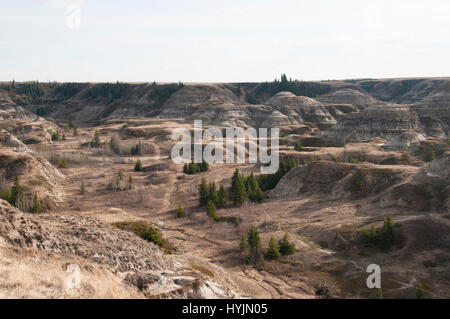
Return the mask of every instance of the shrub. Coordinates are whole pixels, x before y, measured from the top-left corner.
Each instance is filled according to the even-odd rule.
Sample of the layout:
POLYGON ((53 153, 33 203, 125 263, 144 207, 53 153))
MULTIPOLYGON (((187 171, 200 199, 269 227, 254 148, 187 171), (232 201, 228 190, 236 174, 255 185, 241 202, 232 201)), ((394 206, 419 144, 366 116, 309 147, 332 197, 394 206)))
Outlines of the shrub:
POLYGON ((60 138, 59 134, 56 130, 56 132, 53 132, 51 138, 52 141, 58 141, 60 138))
POLYGON ((423 287, 421 282, 419 282, 416 289, 416 298, 418 299, 422 299, 424 298, 424 294, 423 287))
POLYGON ((131 231, 140 237, 149 242, 151 242, 159 246, 163 246, 163 239, 161 234, 159 230, 151 226, 151 224, 143 222, 119 222, 112 225, 120 229, 125 230, 131 231))
POLYGON ((81 183, 80 189, 80 193, 83 195, 86 194, 87 190, 86 192, 85 183, 83 180, 81 183))
POLYGON ((177 217, 180 218, 181 218, 185 216, 185 213, 181 203, 180 203, 177 210, 177 217))
POLYGON ((7 188, 3 188, 5 189, 1 189, 0 194, 0 199, 2 199, 10 203, 11 205, 11 190, 7 188))
POLYGON ((302 142, 300 141, 296 143, 294 148, 295 148, 296 151, 302 152, 304 151, 304 147, 302 146, 302 142))
POLYGON ((90 143, 90 146, 93 148, 99 148, 101 147, 101 143, 99 134, 97 130, 96 130, 94 134, 94 138, 93 139, 90 143))
POLYGON ((120 143, 119 139, 117 135, 113 135, 110 140, 109 142, 109 146, 111 150, 114 154, 120 154, 120 143))
POLYGON ((133 180, 132 175, 129 175, 128 185, 128 189, 131 190, 133 189, 133 180))

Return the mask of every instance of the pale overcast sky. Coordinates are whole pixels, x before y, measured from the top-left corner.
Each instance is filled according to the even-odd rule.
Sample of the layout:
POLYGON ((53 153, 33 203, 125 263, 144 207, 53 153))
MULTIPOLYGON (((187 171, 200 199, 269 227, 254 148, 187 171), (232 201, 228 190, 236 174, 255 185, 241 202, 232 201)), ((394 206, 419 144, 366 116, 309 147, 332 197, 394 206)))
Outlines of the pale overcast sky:
POLYGON ((155 81, 214 82, 261 81, 270 80, 285 72, 291 77, 305 80, 431 76, 450 76, 450 0, 265 0, 153 0, 149 1, 131 0, 1 0, 0 5, 0 80, 81 81, 155 81), (78 7, 81 19, 78 26, 78 7))

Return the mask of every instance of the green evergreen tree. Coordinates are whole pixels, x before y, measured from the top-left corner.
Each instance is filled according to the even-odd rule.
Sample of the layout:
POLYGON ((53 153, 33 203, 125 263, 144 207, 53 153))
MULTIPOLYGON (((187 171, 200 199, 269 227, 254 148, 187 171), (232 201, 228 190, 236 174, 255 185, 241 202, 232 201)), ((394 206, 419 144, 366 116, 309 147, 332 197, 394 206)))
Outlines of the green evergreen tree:
POLYGON ((246 188, 244 184, 244 180, 240 173, 238 169, 236 169, 233 176, 232 181, 231 194, 232 192, 232 198, 234 205, 238 206, 242 205, 246 200, 247 202, 247 193, 246 188))
POLYGON ((239 247, 241 252, 245 251, 245 250, 247 247, 247 242, 244 234, 242 234, 240 241, 239 247))
POLYGON ((73 129, 73 135, 74 137, 78 136, 77 128, 75 126, 73 129))
POLYGON ((217 216, 216 208, 213 202, 213 201, 210 200, 207 205, 207 215, 212 218, 216 221, 220 220, 219 219, 218 214, 217 216))
POLYGON ((54 131, 51 137, 51 140, 54 141, 58 141, 60 138, 59 132, 56 131, 55 133, 54 131))
POLYGON ((214 182, 212 182, 209 184, 208 199, 208 200, 212 201, 215 205, 218 203, 218 196, 216 186, 214 182))
POLYGON ((183 167, 183 173, 185 174, 189 174, 189 167, 187 163, 185 163, 183 167))
POLYGON ((133 189, 133 178, 131 174, 129 176, 128 185, 128 189, 131 190, 133 189))
POLYGON ((82 180, 80 188, 80 192, 82 195, 86 194, 87 190, 86 192, 85 182, 83 181, 82 180))
POLYGON ((378 292, 377 298, 379 299, 383 299, 383 292, 381 288, 380 289, 379 287, 378 292))
POLYGON ((387 249, 391 248, 394 243, 395 239, 395 231, 392 219, 392 217, 389 213, 384 220, 384 224, 381 230, 381 240, 380 244, 382 249, 387 249))
POLYGON ((185 213, 181 203, 180 203, 177 210, 177 217, 180 218, 181 218, 185 216, 185 213))
POLYGON ((198 171, 198 167, 197 163, 196 163, 192 160, 190 164, 189 165, 189 174, 191 174, 192 175, 197 173, 198 171))
POLYGON ((33 201, 32 210, 31 208, 32 213, 37 214, 41 213, 42 211, 42 207, 37 195, 37 193, 35 193, 33 197, 33 201))
POLYGON ((228 200, 228 196, 226 191, 223 185, 221 185, 218 194, 218 201, 217 203, 219 207, 224 207, 226 204, 228 200))
POLYGON ((423 299, 424 297, 424 292, 423 287, 421 282, 419 282, 416 289, 416 298, 419 299, 423 299))
POLYGON ((18 177, 16 176, 14 180, 14 183, 11 189, 11 205, 16 206, 23 201, 24 197, 23 192, 23 187, 20 185, 18 177))
POLYGON ((64 132, 63 134, 62 139, 64 142, 66 140, 66 136, 64 132))
POLYGON ((281 254, 281 255, 286 256, 284 255, 289 255, 294 253, 296 249, 295 244, 290 242, 289 239, 288 233, 286 231, 285 234, 282 239, 278 242, 279 250, 281 254))
POLYGON ((94 137, 90 143, 91 147, 93 148, 97 148, 101 147, 101 144, 99 132, 96 130, 95 129, 94 136, 94 137))
POLYGON ((261 253, 261 241, 259 233, 256 227, 252 225, 248 233, 247 242, 250 249, 250 253, 248 257, 249 264, 250 263, 256 265, 262 261, 261 257, 263 257, 261 253))
POLYGON ((140 159, 137 159, 137 160, 135 164, 134 170, 138 172, 144 171, 143 170, 142 163, 140 159))
POLYGON ((200 166, 200 170, 201 172, 205 172, 209 170, 209 163, 204 160, 206 159, 203 159, 201 164, 200 166))
POLYGON ((204 206, 207 205, 209 198, 209 194, 207 184, 205 178, 202 178, 201 183, 199 189, 199 200, 200 206, 204 206))
POLYGON ((269 242, 269 246, 267 251, 265 255, 265 258, 269 260, 279 260, 281 256, 277 243, 274 238, 273 236, 272 236, 269 242))
POLYGON ((1 189, 0 194, 0 199, 2 199, 8 202, 12 205, 13 205, 11 195, 11 190, 8 188, 3 188, 5 189, 1 189))

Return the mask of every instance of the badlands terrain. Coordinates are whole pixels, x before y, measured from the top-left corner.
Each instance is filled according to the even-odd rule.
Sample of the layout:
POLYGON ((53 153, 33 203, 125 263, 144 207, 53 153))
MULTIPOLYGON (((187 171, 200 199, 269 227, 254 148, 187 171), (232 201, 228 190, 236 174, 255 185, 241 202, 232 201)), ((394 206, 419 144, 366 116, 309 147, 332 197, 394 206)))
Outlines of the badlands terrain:
POLYGON ((298 82, 283 78, 274 82, 202 84, 186 83, 24 83, 0 82, 0 189, 5 200, 0 200, 0 298, 378 298, 382 292, 383 298, 450 298, 450 78, 433 78, 298 82), (202 120, 205 127, 280 128, 280 158, 297 162, 271 189, 265 189, 261 203, 247 201, 238 206, 229 201, 216 209, 221 221, 214 221, 199 204, 199 186, 203 178, 229 191, 235 168, 245 175, 260 174, 259 164, 211 164, 207 171, 194 174, 183 173, 183 164, 176 164, 170 159, 172 130, 181 127, 192 130, 194 120, 202 120), (266 250, 271 237, 278 241, 286 234, 296 248, 294 253, 256 265, 247 263, 248 250, 240 251, 240 238, 248 232, 252 225, 259 231, 262 250, 266 250), (391 215, 396 241, 387 248, 365 243, 363 236, 366 231, 381 230, 386 217, 391 215), (381 266, 381 291, 366 287, 367 267, 370 263, 381 266), (81 288, 68 290, 65 284, 67 266, 77 264, 81 271, 81 288), (22 199, 14 203, 8 194, 18 182, 23 193, 22 199), (158 234, 158 241, 142 236, 142 228, 158 234), (181 206, 185 215, 177 218, 177 209, 181 206), (143 169, 134 170, 138 159, 143 169))

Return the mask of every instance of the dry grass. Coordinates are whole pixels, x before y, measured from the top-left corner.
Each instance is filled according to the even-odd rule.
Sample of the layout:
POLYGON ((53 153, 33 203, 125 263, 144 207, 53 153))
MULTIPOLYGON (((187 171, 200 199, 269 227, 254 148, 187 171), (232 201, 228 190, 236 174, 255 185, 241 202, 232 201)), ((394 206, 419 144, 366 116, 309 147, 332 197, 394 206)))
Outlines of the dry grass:
POLYGON ((41 298, 51 299, 72 298, 94 298, 103 299, 118 298, 122 299, 139 298, 144 298, 135 288, 127 284, 123 283, 121 279, 110 272, 103 269, 100 266, 69 258, 64 258, 58 255, 49 255, 35 251, 20 251, 10 248, 0 247, 0 251, 2 255, 2 260, 0 264, 0 298, 40 299, 41 298), (81 271, 81 285, 80 289, 66 289, 65 283, 69 274, 66 270, 71 263, 80 265, 81 271))

